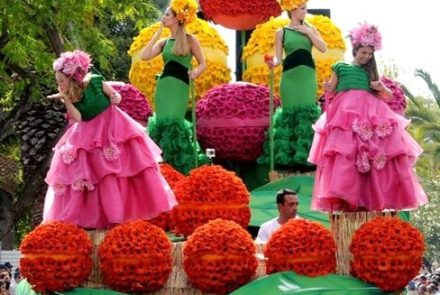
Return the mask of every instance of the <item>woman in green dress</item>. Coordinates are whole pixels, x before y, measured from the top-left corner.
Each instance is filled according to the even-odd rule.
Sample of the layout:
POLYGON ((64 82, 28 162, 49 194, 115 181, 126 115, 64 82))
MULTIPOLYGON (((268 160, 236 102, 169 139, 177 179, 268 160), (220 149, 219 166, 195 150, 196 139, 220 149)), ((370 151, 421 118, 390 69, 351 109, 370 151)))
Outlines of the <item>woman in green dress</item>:
MULTIPOLYGON (((149 120, 148 127, 149 136, 162 148, 164 161, 169 163, 178 170, 184 173, 188 173, 190 169, 194 167, 194 148, 199 149, 198 145, 194 147, 191 123, 184 119, 189 99, 189 88, 190 80, 196 79, 205 69, 206 65, 199 41, 193 36, 185 32, 185 25, 196 17, 197 5, 194 0, 187 0, 186 10, 179 10, 173 6, 177 1, 172 1, 162 17, 161 27, 153 36, 141 53, 141 59, 148 60, 161 54, 165 65, 164 69, 157 82, 155 94, 155 115, 149 120), (164 26, 171 31, 171 37, 159 40, 164 26), (198 65, 195 69, 191 69, 191 62, 194 55, 198 65)), ((200 153, 199 158, 204 157, 200 153)))
MULTIPOLYGON (((295 168, 302 166, 308 166, 307 158, 313 136, 312 124, 316 121, 320 114, 320 110, 316 103, 317 85, 315 67, 311 52, 314 45, 321 52, 326 52, 326 45, 316 29, 308 24, 304 20, 307 10, 306 0, 282 0, 281 5, 288 13, 290 20, 288 25, 277 30, 275 38, 275 58, 266 61, 269 67, 276 67, 282 63, 283 69, 280 85, 280 93, 282 101, 282 107, 277 110, 274 117, 274 150, 275 164, 282 167, 295 168), (283 61, 283 51, 285 56, 283 61)), ((265 164, 269 163, 269 148, 266 142, 265 153, 258 159, 259 163, 265 164)))

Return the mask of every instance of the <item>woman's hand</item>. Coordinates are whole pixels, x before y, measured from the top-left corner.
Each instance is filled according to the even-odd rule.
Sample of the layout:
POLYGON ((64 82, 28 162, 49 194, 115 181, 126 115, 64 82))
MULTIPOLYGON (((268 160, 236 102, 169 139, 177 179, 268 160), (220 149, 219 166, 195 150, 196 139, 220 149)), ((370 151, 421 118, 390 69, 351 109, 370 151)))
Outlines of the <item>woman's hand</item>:
POLYGON ((191 71, 189 71, 189 78, 192 80, 196 79, 201 73, 199 70, 199 68, 196 69, 191 71))
POLYGON ((297 25, 293 27, 294 30, 300 32, 305 35, 309 36, 312 32, 312 31, 309 26, 303 25, 297 25))
POLYGON ((387 101, 391 100, 392 98, 392 92, 379 80, 377 81, 371 81, 370 84, 370 88, 378 92, 380 97, 384 100, 387 101))
POLYGON ((122 98, 121 94, 118 92, 117 91, 113 91, 110 96, 110 100, 112 104, 119 104, 121 102, 122 98))
POLYGON ((381 92, 385 90, 385 87, 383 83, 379 80, 380 81, 371 81, 370 84, 370 88, 379 92, 381 92))
POLYGON ((270 54, 265 54, 264 57, 264 61, 267 65, 270 68, 274 68, 275 66, 274 56, 270 54))

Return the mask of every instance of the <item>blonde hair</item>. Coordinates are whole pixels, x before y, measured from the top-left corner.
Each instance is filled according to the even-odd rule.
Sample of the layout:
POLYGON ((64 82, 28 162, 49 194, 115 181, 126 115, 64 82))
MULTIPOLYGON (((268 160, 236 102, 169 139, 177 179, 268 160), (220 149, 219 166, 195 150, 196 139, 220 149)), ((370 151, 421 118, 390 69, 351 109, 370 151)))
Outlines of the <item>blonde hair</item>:
MULTIPOLYGON (((176 41, 173 49, 173 53, 179 56, 181 56, 189 54, 191 50, 189 36, 187 35, 184 23, 183 23, 179 21, 179 23, 176 34, 176 41)), ((174 16, 176 16, 176 12, 173 10, 171 10, 174 16)))
POLYGON ((91 73, 87 73, 82 81, 78 81, 74 79, 70 79, 70 86, 69 90, 65 93, 72 103, 76 103, 80 101, 81 101, 84 91, 90 81, 91 77, 91 73))

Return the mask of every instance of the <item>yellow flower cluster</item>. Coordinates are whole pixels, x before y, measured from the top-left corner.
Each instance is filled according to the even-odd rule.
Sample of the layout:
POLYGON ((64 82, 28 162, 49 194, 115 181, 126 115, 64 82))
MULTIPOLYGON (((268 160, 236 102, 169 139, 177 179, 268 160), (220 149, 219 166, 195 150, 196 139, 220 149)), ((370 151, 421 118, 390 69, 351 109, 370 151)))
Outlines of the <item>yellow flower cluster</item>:
MULTIPOLYGON (((264 54, 274 54, 275 48, 275 36, 276 30, 288 24, 289 20, 286 16, 280 16, 258 26, 252 34, 250 39, 244 49, 242 58, 246 63, 246 70, 243 74, 244 80, 253 83, 267 85, 269 84, 269 70, 264 61, 264 54)), ((317 98, 323 94, 323 82, 329 79, 331 75, 331 65, 338 60, 343 59, 344 52, 346 48, 341 31, 328 17, 323 16, 307 15, 306 22, 315 27, 320 33, 324 41, 327 43, 328 49, 325 54, 313 49, 312 54, 315 61, 318 86, 317 98)), ((281 77, 281 67, 275 68, 274 85, 275 94, 279 95, 279 84, 281 77)))
POLYGON ((341 30, 333 23, 331 19, 325 16, 321 15, 307 15, 306 21, 313 26, 318 30, 321 36, 326 43, 328 49, 341 49, 345 50, 346 46, 343 38, 341 30))
MULTIPOLYGON (((195 82, 196 88, 196 99, 200 98, 212 87, 230 82, 230 70, 227 65, 227 60, 228 48, 225 42, 216 30, 205 21, 197 18, 194 22, 190 23, 186 28, 187 32, 193 35, 199 40, 204 54, 207 67, 203 74, 198 77, 195 82)), ((144 61, 140 59, 140 54, 142 49, 146 45, 153 35, 160 28, 160 23, 158 22, 149 27, 142 30, 138 36, 134 38, 134 42, 132 43, 128 53, 132 58, 132 63, 129 75, 130 82, 136 87, 148 98, 150 105, 154 108, 153 98, 156 85, 156 76, 161 73, 164 65, 161 56, 156 57, 148 61, 144 61)), ((165 38, 170 36, 169 30, 164 30, 160 38, 165 38)), ((193 67, 197 64, 194 58, 193 67)))
POLYGON ((280 0, 280 4, 283 9, 287 11, 292 11, 292 10, 297 8, 301 6, 307 2, 307 0, 280 0))
POLYGON ((181 23, 186 24, 193 22, 197 17, 196 15, 198 7, 197 2, 194 0, 172 0, 170 4, 171 9, 176 13, 176 17, 181 23))

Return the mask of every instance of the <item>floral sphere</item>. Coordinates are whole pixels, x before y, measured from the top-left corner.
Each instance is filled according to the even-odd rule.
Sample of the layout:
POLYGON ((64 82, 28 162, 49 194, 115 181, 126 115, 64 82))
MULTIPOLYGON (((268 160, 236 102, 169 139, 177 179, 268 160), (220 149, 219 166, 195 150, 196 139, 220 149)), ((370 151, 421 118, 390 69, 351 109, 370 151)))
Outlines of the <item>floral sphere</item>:
MULTIPOLYGON (((253 161, 261 154, 266 131, 269 125, 269 90, 266 86, 240 82, 236 82, 215 87, 206 93, 206 94, 197 104, 197 128, 198 140, 202 146, 215 149, 217 158, 224 159, 244 161, 253 161)), ((280 105, 279 98, 274 98, 274 109, 280 105)))
MULTIPOLYGON (((186 26, 187 32, 194 35, 200 42, 207 66, 204 72, 195 81, 195 91, 196 97, 202 97, 208 90, 217 85, 229 82, 230 78, 230 70, 227 65, 227 61, 228 49, 225 42, 216 30, 205 21, 197 19, 186 26)), ((161 55, 147 61, 140 60, 140 54, 143 48, 148 42, 160 26, 160 21, 147 28, 143 29, 137 37, 136 36, 128 52, 132 58, 132 62, 129 77, 131 83, 137 87, 145 96, 149 98, 150 105, 153 105, 153 101, 157 75, 162 72, 164 66, 161 55)), ((163 38, 170 37, 170 30, 164 30, 161 36, 163 38)), ((193 57, 193 67, 197 64, 193 57)))
POLYGON ((406 110, 407 104, 403 89, 401 87, 398 83, 387 77, 383 76, 381 79, 382 83, 389 89, 391 90, 392 94, 392 99, 388 101, 386 101, 392 110, 401 115, 404 115, 406 110))
POLYGON ((264 251, 265 256, 267 257, 266 272, 268 274, 281 271, 294 271, 298 274, 314 277, 328 274, 334 272, 336 265, 336 260, 335 256, 336 250, 335 243, 331 232, 319 223, 301 219, 292 219, 285 224, 271 236, 264 251))
POLYGON ((228 171, 222 167, 217 165, 205 165, 192 170, 189 176, 180 181, 175 185, 174 190, 178 203, 172 212, 172 217, 176 227, 176 233, 188 236, 198 227, 208 222, 217 218, 222 218, 228 220, 233 220, 244 228, 247 228, 250 218, 250 213, 249 204, 250 194, 243 182, 234 172, 228 171))
POLYGON ((362 225, 354 234, 350 246, 350 250, 353 255, 353 259, 351 262, 351 271, 353 275, 365 281, 375 285, 387 292, 396 291, 404 288, 407 283, 418 274, 422 263, 422 258, 425 248, 423 234, 409 223, 394 217, 379 217, 362 225))
POLYGON ((114 90, 121 94, 122 99, 118 106, 120 108, 124 111, 131 117, 141 123, 145 125, 149 118, 153 113, 151 108, 145 96, 134 86, 130 84, 121 82, 111 81, 112 82, 107 82, 114 90))
POLYGON ((235 222, 221 219, 216 219, 197 228, 192 235, 188 237, 183 249, 184 261, 184 269, 191 283, 197 288, 205 292, 210 292, 220 294, 226 294, 247 283, 255 274, 258 264, 255 255, 256 250, 252 238, 248 232, 235 222))
MULTIPOLYGON (((173 168, 170 164, 164 163, 160 163, 160 169, 161 173, 172 189, 176 183, 185 177, 185 175, 179 172, 173 168)), ((174 228, 174 224, 173 224, 171 216, 171 212, 164 212, 155 218, 148 221, 151 223, 161 228, 166 231, 174 228)))
POLYGON ((92 270, 92 242, 85 231, 74 225, 61 222, 51 222, 38 226, 24 238, 19 249, 24 256, 20 259, 20 271, 37 292, 62 292, 77 287, 88 278, 92 270))
POLYGON ((235 30, 252 30, 259 24, 266 22, 272 17, 277 17, 282 13, 279 5, 276 0, 257 0, 253 1, 233 0, 226 1, 222 0, 200 0, 200 4, 204 14, 207 18, 227 28, 235 30))
MULTIPOLYGON (((275 50, 274 37, 277 29, 281 28, 289 23, 289 18, 282 16, 273 19, 257 27, 252 34, 250 39, 244 49, 242 58, 246 63, 246 69, 243 75, 244 80, 257 84, 269 85, 269 69, 264 61, 264 55, 268 53, 273 54, 275 50)), ((327 50, 324 54, 313 48, 312 53, 315 62, 318 87, 317 99, 323 94, 323 82, 329 80, 331 76, 331 65, 335 62, 344 58, 344 54, 346 47, 341 30, 328 17, 319 15, 306 15, 306 22, 315 27, 321 35, 327 46, 327 50)), ((280 66, 274 69, 275 74, 274 79, 275 92, 279 94, 279 83, 282 72, 282 67, 280 66)))
POLYGON ((105 283, 116 291, 138 293, 145 292, 152 292, 161 288, 165 283, 172 269, 172 246, 164 231, 158 227, 142 220, 137 220, 124 223, 115 227, 108 232, 99 248, 99 257, 101 272, 105 283))

